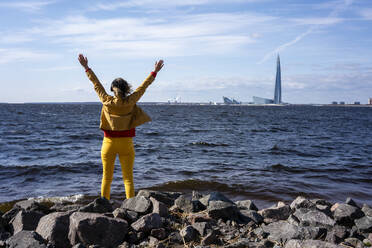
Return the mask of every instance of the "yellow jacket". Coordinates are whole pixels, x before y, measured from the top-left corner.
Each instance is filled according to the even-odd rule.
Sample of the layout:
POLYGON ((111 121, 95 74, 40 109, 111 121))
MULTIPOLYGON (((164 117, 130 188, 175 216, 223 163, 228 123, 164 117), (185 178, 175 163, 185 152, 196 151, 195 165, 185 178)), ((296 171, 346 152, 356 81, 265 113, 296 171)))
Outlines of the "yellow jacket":
POLYGON ((147 77, 141 85, 131 94, 123 99, 114 97, 107 94, 104 88, 94 73, 90 68, 86 73, 89 79, 93 84, 94 88, 100 99, 103 105, 101 112, 100 128, 104 130, 111 130, 115 131, 124 130, 128 130, 135 127, 143 124, 152 120, 140 107, 139 108, 136 104, 142 96, 149 85, 154 81, 155 77, 151 74, 147 77))

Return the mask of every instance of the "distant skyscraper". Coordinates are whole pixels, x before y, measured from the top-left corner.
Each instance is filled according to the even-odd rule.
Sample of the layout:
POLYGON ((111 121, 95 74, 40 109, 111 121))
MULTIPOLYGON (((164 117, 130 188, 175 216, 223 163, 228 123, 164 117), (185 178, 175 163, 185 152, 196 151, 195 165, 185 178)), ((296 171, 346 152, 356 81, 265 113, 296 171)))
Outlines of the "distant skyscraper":
POLYGON ((278 54, 277 60, 277 64, 276 79, 274 95, 274 104, 280 104, 282 103, 281 90, 281 73, 280 62, 280 58, 278 54))

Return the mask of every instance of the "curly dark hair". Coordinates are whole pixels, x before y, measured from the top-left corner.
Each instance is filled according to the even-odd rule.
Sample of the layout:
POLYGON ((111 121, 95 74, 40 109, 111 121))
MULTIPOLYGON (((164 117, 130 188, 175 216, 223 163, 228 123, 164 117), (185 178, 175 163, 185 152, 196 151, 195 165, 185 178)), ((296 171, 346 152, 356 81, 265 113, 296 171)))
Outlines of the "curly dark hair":
POLYGON ((122 78, 117 78, 113 80, 111 86, 111 91, 113 91, 113 87, 117 87, 122 93, 124 97, 128 96, 131 92, 131 86, 127 81, 122 78))

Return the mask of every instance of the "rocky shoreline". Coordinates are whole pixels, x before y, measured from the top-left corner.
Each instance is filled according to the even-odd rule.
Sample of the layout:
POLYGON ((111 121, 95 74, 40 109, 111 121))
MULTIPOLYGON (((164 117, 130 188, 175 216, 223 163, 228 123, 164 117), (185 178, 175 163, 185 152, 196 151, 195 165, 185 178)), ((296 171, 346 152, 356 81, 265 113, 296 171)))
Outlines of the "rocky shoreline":
POLYGON ((372 237, 372 208, 367 205, 359 206, 349 197, 345 203, 333 203, 320 199, 307 199, 299 196, 290 204, 279 202, 274 206, 259 210, 252 200, 236 201, 235 203, 219 192, 214 192, 204 195, 194 191, 191 195, 175 192, 163 192, 147 190, 140 190, 136 197, 125 200, 119 204, 99 197, 88 204, 48 203, 31 200, 19 201, 6 213, 0 213, 0 247, 19 248, 25 247, 42 248, 60 248, 72 247, 76 248, 125 247, 177 247, 276 248, 304 248, 371 247, 372 237))

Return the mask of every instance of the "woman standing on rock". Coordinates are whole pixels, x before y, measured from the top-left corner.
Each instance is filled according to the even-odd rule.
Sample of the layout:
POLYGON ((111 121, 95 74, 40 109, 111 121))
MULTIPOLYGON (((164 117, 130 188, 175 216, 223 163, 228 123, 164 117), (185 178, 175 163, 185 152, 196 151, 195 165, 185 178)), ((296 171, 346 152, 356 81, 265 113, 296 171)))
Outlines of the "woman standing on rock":
POLYGON ((123 78, 116 78, 111 85, 111 89, 114 93, 114 96, 108 95, 92 70, 88 66, 88 59, 81 54, 77 57, 80 63, 84 68, 89 79, 93 84, 96 92, 103 105, 101 113, 100 123, 100 127, 104 132, 104 137, 101 151, 101 155, 103 167, 103 174, 101 188, 101 196, 110 199, 110 189, 113 176, 116 155, 119 155, 126 194, 126 198, 134 197, 133 169, 135 153, 132 139, 135 135, 135 127, 152 120, 140 107, 139 108, 136 104, 142 96, 149 85, 154 81, 157 74, 162 68, 164 64, 162 60, 156 62, 154 70, 136 90, 132 94, 130 85, 123 78))

